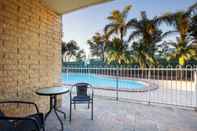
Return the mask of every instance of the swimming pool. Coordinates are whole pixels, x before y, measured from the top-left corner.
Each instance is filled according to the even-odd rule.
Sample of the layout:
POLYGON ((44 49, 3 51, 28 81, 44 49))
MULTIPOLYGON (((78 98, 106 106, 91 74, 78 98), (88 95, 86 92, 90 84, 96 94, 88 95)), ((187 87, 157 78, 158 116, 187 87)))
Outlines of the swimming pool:
MULTIPOLYGON (((83 82, 89 83, 95 87, 107 89, 116 89, 117 85, 117 81, 114 77, 110 77, 101 75, 90 74, 72 73, 62 73, 62 77, 61 75, 62 80, 65 85, 71 85, 76 83, 83 82)), ((118 88, 121 89, 126 90, 124 89, 135 90, 140 90, 145 88, 145 83, 144 83, 140 81, 124 79, 119 79, 118 82, 118 88)))

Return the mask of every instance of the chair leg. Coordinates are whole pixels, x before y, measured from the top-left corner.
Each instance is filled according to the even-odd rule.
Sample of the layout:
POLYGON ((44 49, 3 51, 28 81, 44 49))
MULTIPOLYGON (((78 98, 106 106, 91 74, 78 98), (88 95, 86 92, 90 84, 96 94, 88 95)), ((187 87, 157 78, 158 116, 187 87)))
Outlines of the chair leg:
POLYGON ((91 103, 91 120, 93 120, 93 100, 91 103))
POLYGON ((45 131, 45 126, 43 126, 43 131, 45 131))
POLYGON ((46 122, 44 118, 43 119, 43 126, 42 130, 45 131, 45 124, 46 122))
POLYGON ((76 111, 76 103, 74 101, 74 108, 76 111))
POLYGON ((71 117, 72 113, 72 103, 70 103, 70 109, 69 120, 71 123, 71 119, 72 115, 71 117))

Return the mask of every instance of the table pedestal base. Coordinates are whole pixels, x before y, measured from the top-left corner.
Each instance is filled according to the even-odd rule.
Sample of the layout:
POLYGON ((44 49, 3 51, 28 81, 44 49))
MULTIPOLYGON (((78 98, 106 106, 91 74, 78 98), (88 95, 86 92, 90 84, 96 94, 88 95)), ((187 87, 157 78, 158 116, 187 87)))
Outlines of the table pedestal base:
POLYGON ((66 118, 66 113, 58 109, 57 109, 56 105, 57 107, 57 96, 56 95, 52 95, 51 97, 50 95, 50 108, 48 112, 47 112, 45 116, 45 121, 49 115, 53 110, 55 114, 60 123, 61 127, 61 130, 63 131, 64 129, 63 122, 58 114, 59 113, 63 114, 65 120, 66 118))

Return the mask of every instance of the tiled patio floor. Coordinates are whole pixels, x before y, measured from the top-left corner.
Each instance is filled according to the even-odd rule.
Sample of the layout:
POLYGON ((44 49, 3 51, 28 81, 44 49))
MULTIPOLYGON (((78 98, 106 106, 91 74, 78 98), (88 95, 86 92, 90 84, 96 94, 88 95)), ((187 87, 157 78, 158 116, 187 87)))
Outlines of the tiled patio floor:
MULTIPOLYGON (((197 131, 197 112, 189 110, 185 110, 174 107, 169 107, 154 105, 139 104, 128 102, 119 102, 107 99, 95 97, 94 112, 94 121, 90 120, 90 110, 87 110, 87 105, 81 105, 77 106, 77 110, 73 112, 73 119, 71 123, 67 120, 65 121, 64 125, 65 127, 65 131, 197 131)), ((47 131, 55 131, 59 129, 59 124, 53 113, 49 118, 46 123, 47 131)), ((67 119, 69 114, 69 104, 68 100, 70 96, 66 95, 64 100, 62 109, 67 112, 67 119)))

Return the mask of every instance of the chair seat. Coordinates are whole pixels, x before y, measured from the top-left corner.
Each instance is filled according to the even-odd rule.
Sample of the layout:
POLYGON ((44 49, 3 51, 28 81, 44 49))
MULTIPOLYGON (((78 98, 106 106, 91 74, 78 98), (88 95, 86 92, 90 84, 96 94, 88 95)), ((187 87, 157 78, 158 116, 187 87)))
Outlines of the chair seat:
MULTIPOLYGON (((15 123, 17 131, 31 131, 34 127, 35 129, 35 125, 34 124, 33 126, 31 121, 19 120, 17 121, 15 121, 15 123)), ((44 117, 43 114, 33 114, 26 117, 29 118, 30 118, 35 120, 39 126, 40 130, 44 125, 43 121, 44 117)))
POLYGON ((41 113, 34 114, 24 117, 15 117, 15 120, 13 116, 12 118, 6 117, 0 110, 0 118, 1 116, 0 123, 0 131, 37 131, 36 128, 37 130, 35 123, 33 121, 27 120, 28 118, 34 120, 35 120, 36 123, 39 129, 43 129, 44 127, 44 115, 41 113), (10 118, 8 119, 5 118, 10 118))
MULTIPOLYGON (((0 118, 0 131, 14 131, 14 127, 12 123, 13 122, 11 122, 8 120, 1 120, 0 118)), ((0 117, 5 117, 4 113, 0 111, 0 117)))
POLYGON ((90 96, 77 96, 73 97, 72 101, 90 101, 91 100, 90 96))
POLYGON ((36 130, 36 128, 34 124, 33 125, 32 121, 21 120, 17 120, 16 122, 15 120, 15 130, 18 131, 29 131, 36 130))

